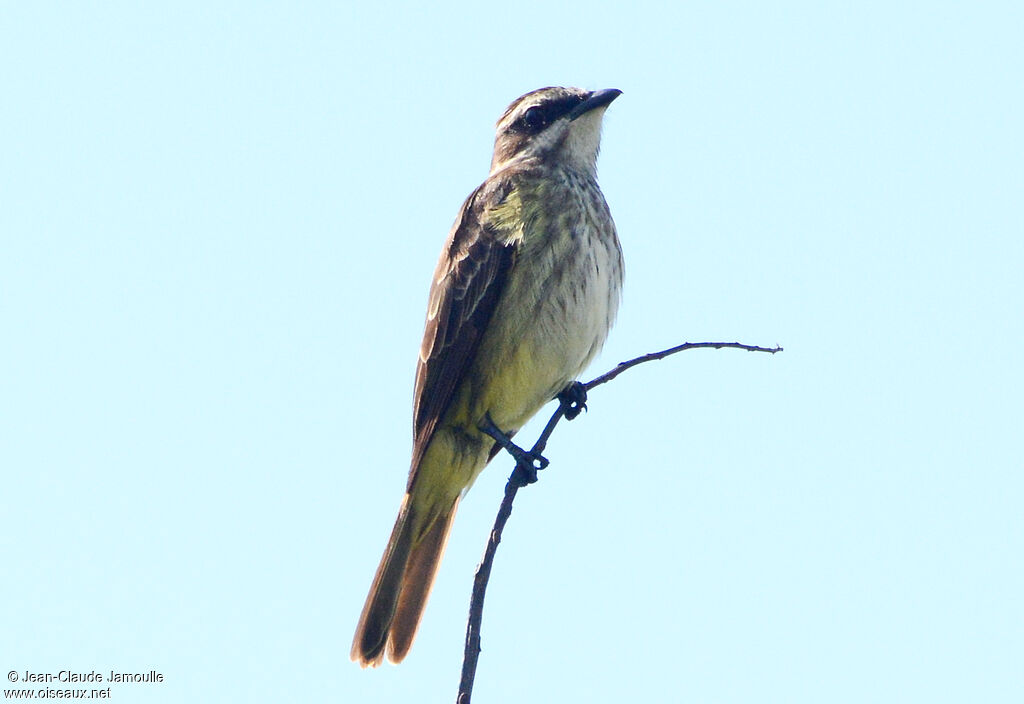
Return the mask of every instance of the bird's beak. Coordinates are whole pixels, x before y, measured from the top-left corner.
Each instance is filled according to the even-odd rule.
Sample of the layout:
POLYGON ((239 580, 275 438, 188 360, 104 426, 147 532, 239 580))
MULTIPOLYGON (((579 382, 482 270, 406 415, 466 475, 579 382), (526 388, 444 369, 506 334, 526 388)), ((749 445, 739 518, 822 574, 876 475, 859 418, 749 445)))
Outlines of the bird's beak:
POLYGON ((592 92, 585 100, 574 108, 569 114, 569 120, 572 121, 595 109, 606 107, 620 95, 623 91, 616 89, 605 89, 592 92))

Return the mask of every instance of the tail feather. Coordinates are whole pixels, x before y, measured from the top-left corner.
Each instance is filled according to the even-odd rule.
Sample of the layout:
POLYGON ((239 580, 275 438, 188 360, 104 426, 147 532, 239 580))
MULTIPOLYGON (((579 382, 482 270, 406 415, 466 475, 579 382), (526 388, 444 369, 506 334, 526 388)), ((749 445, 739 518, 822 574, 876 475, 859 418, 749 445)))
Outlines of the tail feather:
POLYGON ((386 652, 390 662, 398 663, 406 656, 411 646, 442 556, 458 503, 457 497, 449 509, 436 517, 425 533, 417 526, 418 522, 408 493, 404 499, 390 539, 374 579, 355 633, 350 657, 362 667, 376 667, 382 663, 386 652))
POLYGON ((457 497, 450 509, 437 519, 409 556, 400 589, 400 594, 391 627, 387 654, 390 661, 396 664, 404 659, 412 646, 425 606, 430 594, 447 542, 459 501, 457 497))
POLYGON ((373 581, 357 627, 350 655, 351 659, 358 662, 362 667, 376 667, 382 662, 392 619, 400 592, 400 586, 412 544, 409 496, 405 495, 389 541, 373 581))

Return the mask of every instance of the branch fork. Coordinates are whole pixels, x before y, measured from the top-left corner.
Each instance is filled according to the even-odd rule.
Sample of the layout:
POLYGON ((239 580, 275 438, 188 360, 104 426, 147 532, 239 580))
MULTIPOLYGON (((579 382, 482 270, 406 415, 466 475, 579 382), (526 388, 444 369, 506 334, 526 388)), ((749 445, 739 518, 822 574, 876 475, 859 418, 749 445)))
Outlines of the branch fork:
POLYGON ((687 342, 658 352, 646 354, 618 364, 607 372, 585 383, 574 381, 557 396, 559 404, 531 449, 525 450, 517 445, 488 418, 481 429, 492 437, 516 459, 516 465, 506 484, 502 500, 482 560, 475 573, 467 628, 462 672, 456 704, 470 704, 481 645, 480 633, 485 595, 494 559, 505 525, 511 514, 513 502, 519 489, 537 481, 537 471, 549 466, 542 454, 553 431, 562 418, 573 420, 585 409, 588 393, 596 387, 611 381, 627 370, 640 364, 663 359, 676 353, 692 349, 707 348, 719 349, 730 348, 773 354, 783 351, 782 346, 764 347, 741 344, 737 342, 687 342))

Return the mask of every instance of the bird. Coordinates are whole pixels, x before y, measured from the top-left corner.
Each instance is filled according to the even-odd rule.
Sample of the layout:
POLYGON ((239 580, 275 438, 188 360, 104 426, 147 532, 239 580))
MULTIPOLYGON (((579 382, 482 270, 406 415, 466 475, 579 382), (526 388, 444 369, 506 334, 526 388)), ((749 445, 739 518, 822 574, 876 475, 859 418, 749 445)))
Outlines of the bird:
POLYGON ((349 656, 363 668, 401 662, 409 653, 442 557, 459 502, 484 467, 514 435, 541 407, 567 389, 601 349, 617 314, 623 279, 623 257, 614 222, 598 182, 596 167, 605 110, 622 92, 547 86, 514 99, 498 121, 489 176, 464 201, 440 254, 430 287, 424 332, 415 376, 411 467, 399 513, 358 622, 349 656))

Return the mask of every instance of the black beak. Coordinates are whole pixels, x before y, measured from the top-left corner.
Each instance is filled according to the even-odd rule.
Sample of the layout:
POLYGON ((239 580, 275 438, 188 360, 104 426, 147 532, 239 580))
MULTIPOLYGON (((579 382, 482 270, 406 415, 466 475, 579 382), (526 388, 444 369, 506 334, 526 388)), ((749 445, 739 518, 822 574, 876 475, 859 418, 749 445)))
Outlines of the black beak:
POLYGON ((592 110, 600 108, 606 107, 620 95, 623 91, 616 89, 605 89, 592 92, 585 100, 574 108, 569 114, 569 120, 572 121, 592 110))

